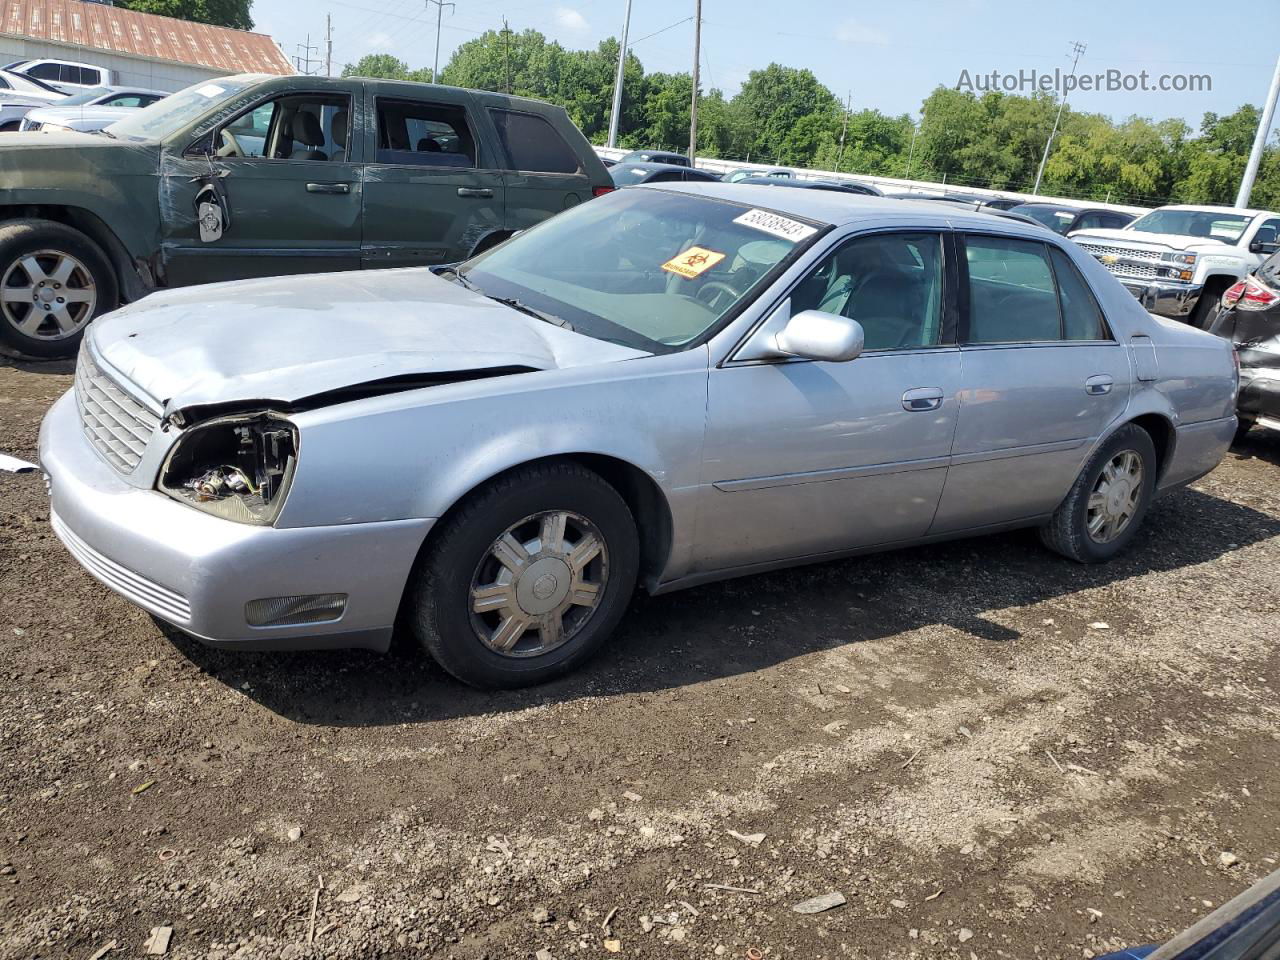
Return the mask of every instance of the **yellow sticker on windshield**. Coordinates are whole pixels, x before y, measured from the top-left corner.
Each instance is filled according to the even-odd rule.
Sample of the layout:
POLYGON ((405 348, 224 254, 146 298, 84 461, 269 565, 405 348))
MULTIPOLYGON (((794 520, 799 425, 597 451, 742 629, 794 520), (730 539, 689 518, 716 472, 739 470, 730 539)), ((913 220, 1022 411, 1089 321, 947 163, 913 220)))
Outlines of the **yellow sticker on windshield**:
POLYGON ((713 251, 697 246, 693 246, 682 252, 662 265, 662 269, 679 275, 688 279, 695 278, 724 259, 725 254, 713 251))

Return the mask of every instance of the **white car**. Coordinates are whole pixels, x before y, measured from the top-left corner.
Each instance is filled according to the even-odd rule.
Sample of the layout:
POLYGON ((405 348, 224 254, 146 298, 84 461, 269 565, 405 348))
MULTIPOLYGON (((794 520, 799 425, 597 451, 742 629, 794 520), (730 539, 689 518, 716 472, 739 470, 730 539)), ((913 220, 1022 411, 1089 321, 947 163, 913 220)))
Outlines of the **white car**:
POLYGON ((21 121, 20 131, 71 131, 96 132, 126 116, 132 111, 152 104, 168 95, 165 91, 124 87, 94 88, 66 98, 52 106, 32 109, 21 121))
POLYGON ((0 132, 10 132, 18 130, 22 119, 31 109, 63 102, 67 99, 65 94, 38 80, 5 70, 0 69, 0 132))
POLYGON ((72 94, 85 90, 112 84, 116 78, 115 72, 103 67, 83 62, 54 59, 28 59, 6 64, 3 69, 41 81, 65 93, 72 94))

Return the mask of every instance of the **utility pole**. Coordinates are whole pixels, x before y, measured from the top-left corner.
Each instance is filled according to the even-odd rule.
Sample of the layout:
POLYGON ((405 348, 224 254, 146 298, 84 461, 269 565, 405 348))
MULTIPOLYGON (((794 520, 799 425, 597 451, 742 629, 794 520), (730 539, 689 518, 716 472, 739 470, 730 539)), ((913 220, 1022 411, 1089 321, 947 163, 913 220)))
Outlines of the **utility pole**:
POLYGON ((835 166, 837 174, 840 170, 840 165, 844 148, 848 122, 851 108, 851 91, 849 91, 847 97, 846 108, 839 145, 838 155, 835 166))
POLYGON ((626 0, 626 8, 620 46, 618 62, 615 77, 615 84, 607 142, 609 148, 616 147, 622 96, 624 68, 627 51, 628 37, 632 0, 626 0))
POLYGON ((1262 113, 1250 154, 1235 203, 1235 208, 1246 208, 1248 204, 1266 142, 1270 134, 1271 124, 1280 92, 1280 58, 1278 58, 1267 100, 1262 113))
POLYGON ((509 96, 511 93, 511 70, 509 52, 509 45, 510 33, 507 19, 504 17, 503 21, 504 57, 505 83, 505 91, 509 96))
POLYGON ((332 32, 331 15, 326 14, 326 44, 325 75, 331 77, 332 75, 332 50, 333 46, 332 37, 332 32))
POLYGON ((910 145, 908 161, 903 179, 909 179, 914 153, 914 149, 918 135, 923 124, 925 117, 924 111, 922 109, 921 118, 919 124, 913 125, 913 134, 910 145))
POLYGON ((455 8, 455 3, 449 2, 442 2, 442 0, 425 0, 427 8, 433 3, 437 6, 437 25, 435 49, 435 54, 433 63, 432 78, 433 83, 439 83, 439 69, 438 67, 443 8, 447 6, 451 8, 455 8))
POLYGON ((697 121, 699 84, 700 44, 701 16, 702 0, 695 0, 695 31, 694 54, 692 74, 691 114, 689 144, 689 160, 691 166, 696 166, 697 121))
MULTIPOLYGON (((1067 101, 1067 93, 1063 91, 1052 129, 1046 144, 1038 170, 1032 194, 1038 194, 1042 177, 1052 143, 1057 131, 1062 113, 1067 101)), ((1079 59, 1086 49, 1086 44, 1072 41, 1072 49, 1074 56, 1070 76, 1074 77, 1079 59)))
POLYGON ((312 52, 318 52, 318 47, 310 44, 310 35, 308 34, 306 39, 306 43, 296 45, 300 52, 294 56, 295 65, 299 72, 308 76, 313 75, 312 63, 319 63, 318 59, 311 56, 312 52))

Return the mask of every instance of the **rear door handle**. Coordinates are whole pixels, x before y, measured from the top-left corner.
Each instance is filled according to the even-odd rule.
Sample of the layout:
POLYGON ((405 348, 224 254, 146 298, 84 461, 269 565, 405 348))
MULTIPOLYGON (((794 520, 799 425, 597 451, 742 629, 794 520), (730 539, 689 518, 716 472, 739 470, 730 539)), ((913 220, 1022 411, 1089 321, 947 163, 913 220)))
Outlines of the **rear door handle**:
POLYGON ((1114 381, 1112 377, 1108 375, 1096 375, 1088 378, 1085 382, 1085 390, 1087 394, 1096 396, 1105 395, 1111 392, 1114 381))
POLYGON ((458 197, 483 198, 489 198, 493 197, 493 189, 486 188, 458 187, 457 192, 458 197))
POLYGON ((349 183, 341 182, 309 182, 305 185, 307 193, 328 194, 349 194, 350 190, 349 183))
POLYGON ((944 395, 942 388, 915 388, 905 392, 902 397, 902 407, 909 412, 918 412, 936 410, 940 408, 943 402, 944 395))

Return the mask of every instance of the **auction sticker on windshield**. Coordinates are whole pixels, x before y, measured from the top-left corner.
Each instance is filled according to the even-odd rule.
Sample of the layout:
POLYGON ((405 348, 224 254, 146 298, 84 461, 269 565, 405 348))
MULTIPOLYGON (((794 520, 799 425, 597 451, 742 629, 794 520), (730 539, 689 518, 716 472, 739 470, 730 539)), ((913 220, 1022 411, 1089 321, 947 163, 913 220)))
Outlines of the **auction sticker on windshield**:
POLYGON ((759 209, 753 209, 734 219, 734 223, 752 227, 775 236, 795 242, 804 240, 816 233, 816 228, 778 214, 759 209))
POLYGON ((662 265, 662 269, 689 279, 695 278, 724 259, 725 254, 696 246, 692 246, 669 260, 662 265))

